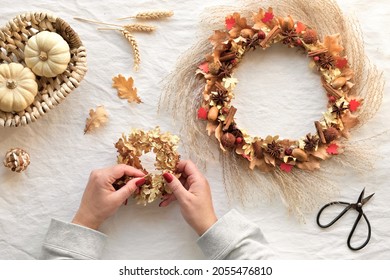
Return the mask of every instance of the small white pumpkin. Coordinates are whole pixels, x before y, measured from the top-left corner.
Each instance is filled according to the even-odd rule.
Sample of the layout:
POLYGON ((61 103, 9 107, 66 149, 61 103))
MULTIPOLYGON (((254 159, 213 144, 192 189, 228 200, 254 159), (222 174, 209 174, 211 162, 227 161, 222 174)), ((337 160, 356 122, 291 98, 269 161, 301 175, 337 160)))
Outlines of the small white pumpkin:
POLYGON ((12 63, 8 64, 0 64, 0 110, 6 112, 18 112, 22 111, 32 104, 36 95, 38 90, 38 86, 36 82, 34 73, 28 68, 18 63, 12 63))
POLYGON ((43 31, 29 38, 24 51, 26 65, 38 76, 50 77, 54 77, 64 72, 66 69, 70 60, 70 49, 68 43, 58 34, 54 32, 43 31))

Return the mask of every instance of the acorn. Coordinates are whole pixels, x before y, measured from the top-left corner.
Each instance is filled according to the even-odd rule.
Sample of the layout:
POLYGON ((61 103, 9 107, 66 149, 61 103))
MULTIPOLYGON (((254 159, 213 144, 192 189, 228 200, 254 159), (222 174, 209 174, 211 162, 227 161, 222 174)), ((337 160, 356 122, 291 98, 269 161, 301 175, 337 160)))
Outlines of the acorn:
POLYGON ((294 22, 291 16, 290 16, 283 18, 281 21, 281 26, 284 31, 292 30, 294 26, 294 22))
POLYGON ((241 36, 245 38, 251 38, 253 37, 255 32, 251 29, 247 28, 246 29, 242 29, 240 33, 240 37, 241 36))
POLYGON ((308 29, 303 35, 303 41, 307 44, 313 44, 318 41, 317 33, 316 31, 312 29, 308 29))
POLYGON ((255 142, 254 141, 253 146, 254 152, 256 157, 260 159, 263 158, 263 150, 261 144, 261 142, 259 141, 255 142))
POLYGON ((218 117, 219 113, 219 109, 215 106, 211 107, 209 111, 208 110, 208 114, 207 117, 209 121, 216 121, 218 117))
POLYGON ((297 148, 292 151, 292 156, 296 158, 299 161, 303 162, 307 161, 308 157, 305 151, 304 151, 301 149, 297 148))
POLYGON ((333 127, 330 127, 323 131, 325 139, 327 143, 333 142, 332 141, 337 139, 339 136, 340 135, 338 130, 337 129, 333 127))
POLYGON ((231 148, 235 146, 236 138, 233 134, 229 133, 224 133, 221 138, 221 142, 224 147, 231 148))
POLYGON ((331 84, 331 85, 334 89, 338 89, 344 86, 347 81, 345 77, 338 77, 338 78, 334 80, 331 84))

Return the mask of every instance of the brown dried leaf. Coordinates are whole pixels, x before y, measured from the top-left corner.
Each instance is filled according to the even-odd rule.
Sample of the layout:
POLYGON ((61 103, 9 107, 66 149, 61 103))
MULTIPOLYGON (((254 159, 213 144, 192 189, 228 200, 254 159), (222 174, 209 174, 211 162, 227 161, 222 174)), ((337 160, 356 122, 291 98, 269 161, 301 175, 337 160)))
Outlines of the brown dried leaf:
POLYGON ((306 170, 313 171, 317 169, 320 169, 320 164, 318 160, 311 156, 309 157, 309 161, 305 162, 299 162, 297 163, 297 167, 303 170, 306 170))
POLYGON ((208 38, 210 39, 209 40, 214 47, 221 44, 225 41, 229 39, 229 34, 227 32, 223 31, 216 30, 212 36, 208 38))
POLYGON ((349 137, 349 129, 350 129, 356 126, 359 122, 359 120, 357 116, 352 114, 351 112, 347 111, 342 115, 341 120, 343 122, 344 128, 341 132, 344 137, 347 138, 349 137))
POLYGON ((98 106, 95 111, 92 108, 89 113, 90 118, 87 118, 86 123, 85 129, 84 130, 84 134, 93 130, 96 128, 97 128, 104 124, 108 121, 108 114, 104 107, 105 106, 98 106))
POLYGON ((137 88, 133 87, 134 81, 132 77, 129 77, 126 81, 126 78, 120 74, 118 76, 113 78, 113 84, 112 86, 117 89, 118 95, 121 99, 127 99, 129 103, 133 102, 140 103, 142 102, 140 98, 137 94, 137 88))
POLYGON ((317 158, 324 160, 328 159, 332 156, 330 155, 326 152, 326 146, 321 146, 315 151, 310 152, 311 155, 317 158))
POLYGON ((249 167, 252 171, 255 167, 257 167, 263 172, 270 172, 274 170, 274 167, 268 164, 262 159, 255 158, 250 161, 250 163, 249 167))

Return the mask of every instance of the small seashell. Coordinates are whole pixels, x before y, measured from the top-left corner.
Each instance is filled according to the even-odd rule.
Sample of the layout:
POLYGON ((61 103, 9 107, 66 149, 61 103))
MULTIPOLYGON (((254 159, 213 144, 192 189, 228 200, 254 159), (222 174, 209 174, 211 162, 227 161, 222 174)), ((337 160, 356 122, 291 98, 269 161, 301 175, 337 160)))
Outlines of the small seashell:
POLYGON ((11 149, 6 153, 5 158, 3 162, 4 166, 8 168, 12 171, 20 173, 21 172, 27 169, 27 168, 30 163, 30 157, 28 153, 24 150, 19 148, 14 148, 12 149, 11 149))
POLYGON ((214 106, 212 107, 211 107, 208 113, 208 117, 207 115, 209 121, 216 121, 218 117, 219 113, 219 109, 215 106, 214 106))
POLYGON ((292 151, 292 156, 296 158, 299 161, 303 162, 307 161, 308 157, 305 151, 304 151, 301 149, 297 148, 292 151))

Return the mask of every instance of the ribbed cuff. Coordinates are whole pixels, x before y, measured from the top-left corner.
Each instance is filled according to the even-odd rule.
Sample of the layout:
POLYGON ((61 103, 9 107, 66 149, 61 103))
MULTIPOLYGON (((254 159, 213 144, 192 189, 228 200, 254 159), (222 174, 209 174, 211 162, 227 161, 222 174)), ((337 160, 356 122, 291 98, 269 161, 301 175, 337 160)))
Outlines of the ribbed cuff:
POLYGON ((66 223, 58 220, 52 219, 52 220, 47 233, 43 244, 42 257, 44 259, 99 259, 103 251, 103 250, 107 236, 100 232, 78 225, 70 223, 66 223))

